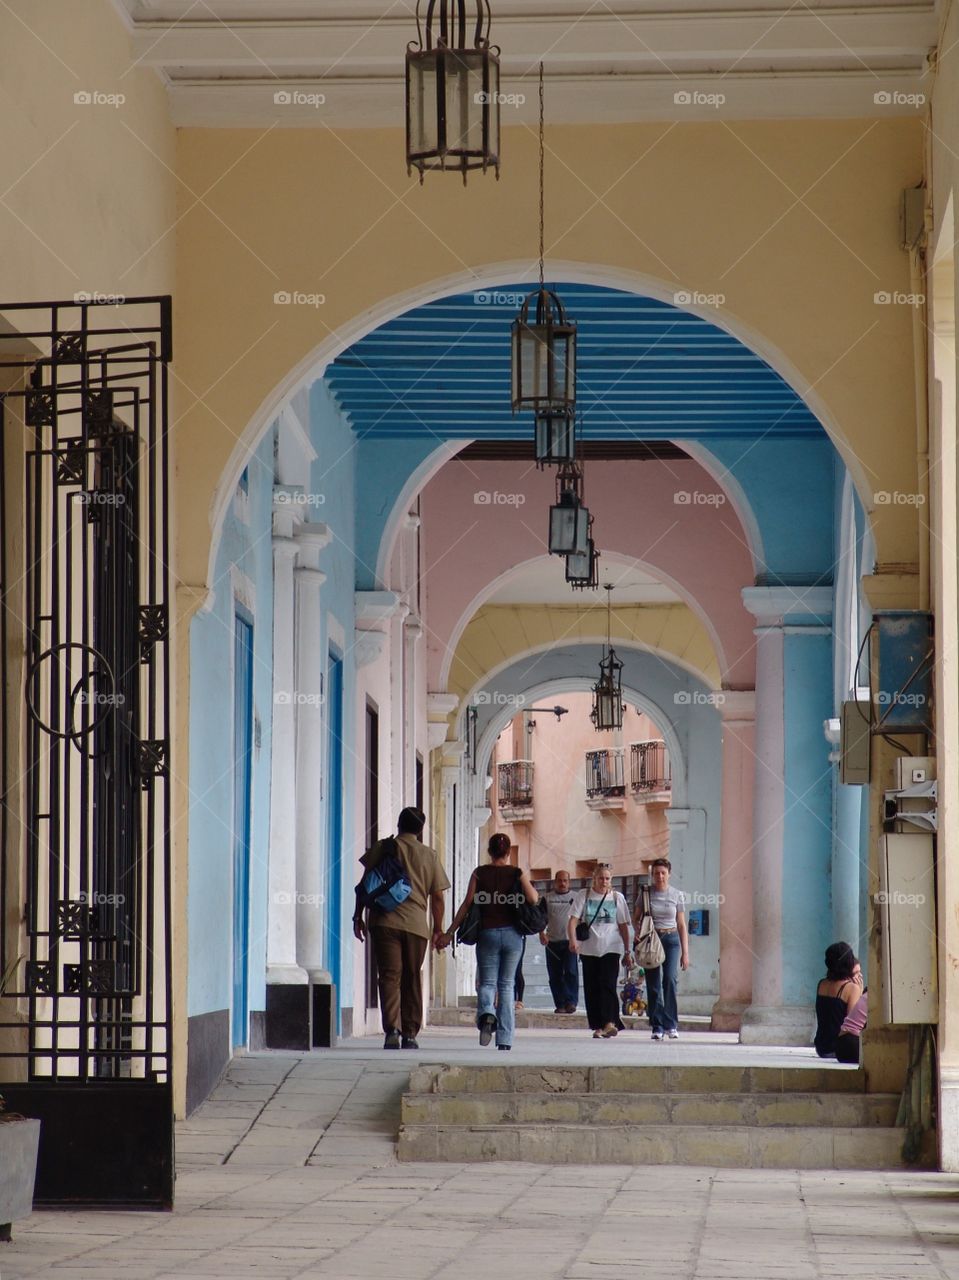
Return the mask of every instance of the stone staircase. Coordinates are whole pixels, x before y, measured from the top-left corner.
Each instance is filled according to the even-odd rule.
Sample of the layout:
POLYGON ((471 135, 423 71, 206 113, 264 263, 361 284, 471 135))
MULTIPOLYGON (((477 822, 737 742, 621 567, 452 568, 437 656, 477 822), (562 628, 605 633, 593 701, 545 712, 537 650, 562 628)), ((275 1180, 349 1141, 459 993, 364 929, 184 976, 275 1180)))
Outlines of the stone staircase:
POLYGON ((517 1161, 547 1164, 693 1165, 754 1168, 881 1169, 932 1167, 935 1152, 927 1145, 918 1165, 906 1166, 902 1153, 906 1130, 896 1125, 899 1095, 866 1093, 863 1071, 822 1068, 605 1066, 576 1068, 424 1065, 415 1069, 403 1099, 397 1152, 400 1161, 449 1162, 517 1161))

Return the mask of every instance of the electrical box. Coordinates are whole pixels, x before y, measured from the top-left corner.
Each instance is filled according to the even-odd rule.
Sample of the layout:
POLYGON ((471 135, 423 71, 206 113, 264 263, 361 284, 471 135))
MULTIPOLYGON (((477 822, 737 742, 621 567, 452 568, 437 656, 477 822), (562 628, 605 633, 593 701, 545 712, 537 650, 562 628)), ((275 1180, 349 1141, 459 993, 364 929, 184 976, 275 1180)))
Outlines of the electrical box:
POLYGON ((912 786, 937 780, 936 757, 917 757, 901 756, 895 760, 896 790, 903 790, 912 786))
POLYGON ((868 785, 870 777, 871 743, 870 720, 870 705, 868 701, 846 701, 841 704, 840 731, 840 782, 847 785, 868 785))
POLYGON ((873 717, 873 732, 888 733, 931 733, 933 654, 933 622, 931 613, 909 610, 876 612, 873 621, 876 651, 876 687, 872 690, 875 709, 873 717))
POLYGON ((884 834, 880 840, 880 890, 875 899, 879 914, 881 959, 883 974, 883 1012, 886 1021, 898 1024, 933 1023, 937 1021, 938 996, 934 872, 934 841, 932 835, 913 833, 884 834))

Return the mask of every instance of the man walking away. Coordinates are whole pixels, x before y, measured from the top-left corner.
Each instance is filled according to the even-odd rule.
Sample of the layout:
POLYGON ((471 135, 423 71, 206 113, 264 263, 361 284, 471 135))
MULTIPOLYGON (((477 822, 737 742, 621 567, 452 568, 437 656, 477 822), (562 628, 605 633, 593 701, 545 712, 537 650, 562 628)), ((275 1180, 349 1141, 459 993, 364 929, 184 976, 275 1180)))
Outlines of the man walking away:
MULTIPOLYGON (((379 996, 386 1049, 418 1049, 417 1036, 423 1021, 422 969, 430 939, 434 945, 443 932, 444 892, 450 885, 439 855, 421 842, 426 817, 419 809, 407 807, 399 814, 396 837, 399 855, 411 885, 411 893, 407 899, 388 913, 373 909, 355 914, 353 919, 354 935, 363 943, 370 928, 378 974, 379 996), (427 902, 430 908, 431 924, 427 915, 427 902)), ((376 867, 383 855, 384 842, 380 841, 359 860, 365 869, 376 867)))
POLYGON ((553 890, 545 895, 548 911, 547 930, 540 934, 540 941, 546 949, 546 960, 549 983, 554 1002, 555 1013, 576 1013, 579 994, 579 973, 577 957, 571 953, 567 936, 567 923, 575 895, 570 888, 570 878, 567 871, 558 871, 554 879, 553 890))

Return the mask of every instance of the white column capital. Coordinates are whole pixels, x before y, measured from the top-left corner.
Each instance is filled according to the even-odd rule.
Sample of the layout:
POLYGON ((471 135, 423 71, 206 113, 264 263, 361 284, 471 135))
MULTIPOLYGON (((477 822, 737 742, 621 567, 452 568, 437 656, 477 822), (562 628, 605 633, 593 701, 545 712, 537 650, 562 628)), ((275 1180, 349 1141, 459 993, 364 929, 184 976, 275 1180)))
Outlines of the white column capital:
POLYGON ((821 585, 778 585, 746 587, 741 591, 744 607, 754 616, 761 627, 780 628, 787 619, 796 620, 811 618, 826 620, 831 619, 833 608, 833 587, 821 585))
POLYGON ((420 639, 424 632, 424 626, 420 617, 411 611, 404 619, 405 629, 406 636, 414 643, 420 639))
POLYGON ((434 750, 442 746, 445 741, 448 730, 448 725, 446 721, 429 721, 427 725, 427 731, 428 745, 430 750, 434 750))
POLYGON ((297 583, 305 587, 313 587, 318 590, 327 580, 327 574, 321 570, 310 566, 299 565, 294 568, 294 575, 297 583))
POLYGON ((379 624, 385 624, 396 613, 400 605, 400 598, 397 593, 390 591, 356 591, 355 596, 355 620, 358 627, 365 630, 371 629, 379 624))
POLYGON ((316 555, 326 547, 332 541, 332 533, 328 525, 322 522, 302 522, 296 529, 292 535, 305 561, 316 555))
POLYGON ((292 561, 298 554, 299 549, 293 537, 289 535, 275 533, 272 538, 273 553, 278 560, 287 560, 292 561))
POLYGON ((358 668, 366 667, 379 659, 386 650, 388 636, 382 631, 356 628, 353 650, 355 663, 358 668))
POLYGON ((750 725, 755 722, 756 706, 756 693, 754 689, 748 690, 726 690, 717 696, 717 703, 723 723, 731 726, 744 725, 750 725))
POLYGON ((441 719, 445 720, 459 707, 460 699, 458 695, 446 692, 428 692, 427 697, 428 716, 436 720, 441 719))

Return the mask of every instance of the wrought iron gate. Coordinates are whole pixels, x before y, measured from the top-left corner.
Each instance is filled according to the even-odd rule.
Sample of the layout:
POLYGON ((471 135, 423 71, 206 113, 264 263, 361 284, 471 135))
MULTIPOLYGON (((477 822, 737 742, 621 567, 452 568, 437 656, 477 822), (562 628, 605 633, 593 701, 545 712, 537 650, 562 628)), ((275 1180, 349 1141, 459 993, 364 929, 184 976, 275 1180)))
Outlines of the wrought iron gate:
POLYGON ((75 302, 0 308, 17 332, 0 332, 0 370, 9 385, 0 389, 6 478, 2 574, 4 781, 0 859, 0 962, 15 966, 0 1007, 0 1059, 26 1062, 25 1082, 2 1088, 10 1103, 45 1120, 37 1198, 45 1202, 168 1203, 172 1197, 169 586, 167 367, 171 357, 171 299, 83 300, 75 302), (11 527, 12 459, 23 456, 22 542, 11 527), (77 1142, 87 1125, 96 1133, 97 1157, 77 1142), (75 1141, 69 1151, 55 1134, 65 1124, 75 1141))

